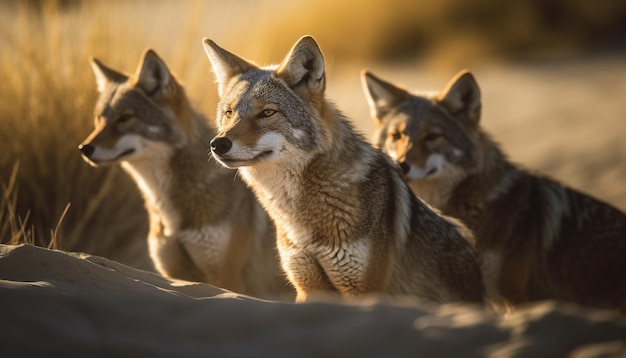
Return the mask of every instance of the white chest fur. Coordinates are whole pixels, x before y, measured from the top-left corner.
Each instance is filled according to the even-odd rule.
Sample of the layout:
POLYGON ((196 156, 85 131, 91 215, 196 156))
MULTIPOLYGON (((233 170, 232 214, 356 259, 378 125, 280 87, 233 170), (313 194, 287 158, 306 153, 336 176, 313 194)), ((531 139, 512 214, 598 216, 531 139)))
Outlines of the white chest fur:
POLYGON ((147 207, 149 208, 151 215, 157 215, 163 226, 163 233, 167 236, 171 235, 178 227, 180 221, 178 212, 172 203, 169 197, 169 193, 172 177, 172 171, 169 165, 169 153, 163 153, 162 155, 152 156, 149 159, 144 157, 135 159, 131 162, 123 162, 122 166, 134 179, 143 195, 147 207))

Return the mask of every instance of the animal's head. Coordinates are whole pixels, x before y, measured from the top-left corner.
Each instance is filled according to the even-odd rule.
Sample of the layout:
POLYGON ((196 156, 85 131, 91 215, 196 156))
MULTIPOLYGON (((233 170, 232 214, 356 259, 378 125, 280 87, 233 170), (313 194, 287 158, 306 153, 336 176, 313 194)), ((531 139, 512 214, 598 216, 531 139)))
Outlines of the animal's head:
POLYGON ((477 146, 481 107, 480 90, 472 74, 467 71, 460 71, 440 92, 422 96, 410 93, 406 88, 383 80, 364 70, 361 77, 363 87, 376 127, 375 140, 376 145, 398 162, 406 176, 407 180, 426 180, 444 177, 452 171, 458 172, 459 169, 466 172, 477 165, 476 144, 477 146))
POLYGON ((323 56, 315 40, 308 35, 298 41, 279 65, 260 67, 225 50, 209 39, 205 38, 203 44, 217 80, 219 97, 216 119, 218 134, 211 142, 212 156, 228 168, 251 166, 263 163, 285 163, 298 160, 312 151, 322 132, 318 123, 322 106, 325 86, 325 73, 323 56))
POLYGON ((169 147, 180 139, 180 124, 177 119, 177 112, 185 107, 180 102, 184 95, 183 89, 176 81, 165 64, 153 50, 146 50, 135 73, 131 75, 121 73, 107 67, 97 59, 92 59, 91 64, 100 96, 95 108, 94 119, 94 131, 78 146, 84 160, 94 166, 132 160, 147 155, 162 153, 169 147))

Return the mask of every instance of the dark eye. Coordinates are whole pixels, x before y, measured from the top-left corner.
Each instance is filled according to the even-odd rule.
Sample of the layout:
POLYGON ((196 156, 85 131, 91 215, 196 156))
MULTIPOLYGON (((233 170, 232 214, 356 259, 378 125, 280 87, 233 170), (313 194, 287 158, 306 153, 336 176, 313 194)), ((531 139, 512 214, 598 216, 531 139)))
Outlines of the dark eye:
POLYGON ((394 141, 395 141, 399 140, 402 136, 402 133, 400 131, 396 131, 394 132, 393 132, 391 136, 394 141))
POLYGON ((227 118, 231 118, 233 114, 233 113, 232 109, 227 109, 224 113, 224 114, 227 118))
POLYGON ((259 114, 259 118, 265 118, 270 117, 276 113, 278 111, 271 109, 265 109, 259 114))
POLYGON ((123 115, 119 117, 118 118, 116 122, 116 123, 120 124, 128 122, 132 117, 132 115, 123 115))
POLYGON ((426 142, 428 142, 436 140, 441 137, 442 137, 442 135, 438 133, 428 133, 424 138, 423 140, 426 142))

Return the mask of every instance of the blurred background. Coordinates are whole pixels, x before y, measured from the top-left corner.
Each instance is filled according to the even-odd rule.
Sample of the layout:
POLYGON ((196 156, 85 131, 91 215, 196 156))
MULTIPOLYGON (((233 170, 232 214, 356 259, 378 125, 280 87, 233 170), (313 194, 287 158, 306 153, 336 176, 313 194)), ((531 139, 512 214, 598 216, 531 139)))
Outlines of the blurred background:
POLYGON ((501 144, 512 160, 528 168, 546 173, 567 184, 626 210, 626 2, 614 0, 394 0, 380 1, 344 0, 241 0, 187 1, 165 0, 125 1, 106 0, 0 1, 0 242, 5 243, 26 242, 43 246, 104 256, 140 268, 151 269, 146 249, 147 217, 137 187, 119 167, 92 168, 82 161, 76 148, 92 129, 92 112, 98 94, 88 60, 93 55, 114 69, 133 72, 144 49, 150 47, 159 54, 186 87, 195 107, 213 119, 217 94, 214 79, 200 42, 207 36, 230 51, 261 64, 278 63, 297 39, 306 34, 314 35, 325 54, 328 80, 327 94, 369 139, 372 125, 358 75, 363 67, 386 79, 416 90, 440 90, 457 71, 469 67, 477 78, 483 94, 483 125, 501 144))

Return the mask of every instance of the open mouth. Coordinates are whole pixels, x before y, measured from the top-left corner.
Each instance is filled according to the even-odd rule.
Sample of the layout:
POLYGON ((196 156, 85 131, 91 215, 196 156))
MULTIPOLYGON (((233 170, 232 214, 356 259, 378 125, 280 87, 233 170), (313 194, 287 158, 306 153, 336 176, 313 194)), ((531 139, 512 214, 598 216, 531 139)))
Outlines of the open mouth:
POLYGON ((117 156, 110 161, 112 161, 117 160, 121 158, 129 155, 135 152, 135 149, 133 148, 129 148, 121 153, 117 156))
POLYGON ((255 161, 262 158, 266 157, 272 154, 274 152, 271 150, 267 150, 258 154, 254 157, 253 157, 251 161, 255 161))
POLYGON ((437 168, 432 168, 426 173, 425 177, 428 177, 435 174, 437 172, 437 168))
POLYGON ((131 148, 124 151, 115 157, 110 159, 99 159, 95 158, 92 156, 87 156, 85 153, 81 154, 86 161, 91 165, 93 166, 106 165, 111 164, 122 158, 127 156, 135 152, 135 148, 131 148))

